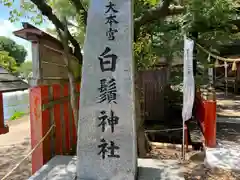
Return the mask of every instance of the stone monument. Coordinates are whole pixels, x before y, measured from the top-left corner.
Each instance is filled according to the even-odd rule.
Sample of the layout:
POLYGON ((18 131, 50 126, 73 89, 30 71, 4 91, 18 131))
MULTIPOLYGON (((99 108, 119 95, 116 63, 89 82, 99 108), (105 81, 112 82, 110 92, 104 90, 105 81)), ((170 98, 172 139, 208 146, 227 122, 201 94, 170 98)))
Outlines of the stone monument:
POLYGON ((134 180, 136 175, 137 163, 136 137, 135 126, 134 88, 133 50, 133 12, 131 0, 91 0, 88 12, 87 30, 85 39, 81 91, 78 133, 77 162, 77 179, 90 180, 134 180))

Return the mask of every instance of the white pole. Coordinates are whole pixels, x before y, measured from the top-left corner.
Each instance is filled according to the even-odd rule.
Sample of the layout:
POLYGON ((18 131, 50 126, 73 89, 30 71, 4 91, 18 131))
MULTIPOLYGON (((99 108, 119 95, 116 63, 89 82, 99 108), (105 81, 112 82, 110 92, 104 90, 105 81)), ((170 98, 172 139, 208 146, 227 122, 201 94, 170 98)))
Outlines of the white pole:
MULTIPOLYGON (((209 67, 208 70, 209 84, 212 85, 213 85, 213 67, 209 67)), ((208 61, 209 66, 211 63, 211 57, 209 54, 208 61)))
POLYGON ((227 76, 228 78, 228 68, 227 70, 228 66, 228 65, 226 61, 224 61, 225 75, 225 96, 229 95, 228 94, 228 81, 227 76))
POLYGON ((185 123, 183 119, 183 123, 182 134, 182 159, 184 162, 185 158, 185 123))

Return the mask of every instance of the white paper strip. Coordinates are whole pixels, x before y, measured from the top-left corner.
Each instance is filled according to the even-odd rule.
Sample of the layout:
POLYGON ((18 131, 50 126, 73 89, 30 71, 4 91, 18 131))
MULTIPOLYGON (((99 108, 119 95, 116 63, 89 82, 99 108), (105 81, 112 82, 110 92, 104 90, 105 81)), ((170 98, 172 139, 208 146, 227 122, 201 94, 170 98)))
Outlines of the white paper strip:
MULTIPOLYGON (((212 85, 213 85, 213 79, 214 75, 213 71, 213 67, 209 67, 208 70, 209 83, 212 85)), ((209 55, 208 59, 208 63, 211 64, 211 56, 209 55)))

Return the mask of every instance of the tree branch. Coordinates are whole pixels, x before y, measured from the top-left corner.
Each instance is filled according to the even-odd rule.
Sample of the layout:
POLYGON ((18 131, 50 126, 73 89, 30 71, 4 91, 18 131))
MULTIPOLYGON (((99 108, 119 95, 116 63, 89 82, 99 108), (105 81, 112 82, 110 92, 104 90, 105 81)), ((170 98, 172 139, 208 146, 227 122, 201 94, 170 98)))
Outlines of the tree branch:
POLYGON ((240 20, 239 19, 237 20, 233 20, 232 22, 240 31, 240 20))
MULTIPOLYGON (((44 16, 48 17, 48 18, 55 26, 57 28, 62 29, 60 30, 64 31, 64 26, 60 20, 58 19, 56 15, 54 15, 51 7, 44 2, 46 1, 40 0, 31 0, 31 2, 33 2, 41 12, 44 16)), ((67 31, 69 39, 71 43, 74 47, 74 54, 78 59, 81 64, 83 59, 82 55, 81 50, 79 43, 76 40, 70 33, 71 32, 67 31)))
POLYGON ((56 27, 57 31, 63 45, 64 49, 64 54, 63 58, 68 70, 68 75, 70 87, 70 101, 73 112, 75 126, 77 129, 78 125, 78 115, 77 100, 75 92, 75 80, 73 72, 70 65, 70 59, 68 54, 69 50, 68 41, 68 29, 66 17, 64 17, 63 20, 64 29, 63 34, 60 29, 56 27))
POLYGON ((80 15, 82 15, 84 24, 87 25, 87 12, 82 3, 81 0, 70 0, 72 4, 73 4, 80 15))
POLYGON ((172 0, 165 0, 160 4, 155 7, 152 8, 148 10, 141 16, 135 19, 135 28, 139 28, 143 25, 153 23, 151 22, 157 20, 167 17, 165 16, 176 15, 181 13, 184 11, 184 7, 182 6, 177 6, 169 7, 172 0))
POLYGON ((135 41, 140 31, 140 27, 144 25, 152 23, 154 21, 165 18, 166 16, 175 15, 181 14, 184 10, 184 7, 182 6, 172 6, 171 8, 170 3, 173 1, 171 0, 164 0, 164 1, 155 7, 152 8, 148 10, 142 15, 134 20, 134 33, 135 33, 134 37, 135 41))

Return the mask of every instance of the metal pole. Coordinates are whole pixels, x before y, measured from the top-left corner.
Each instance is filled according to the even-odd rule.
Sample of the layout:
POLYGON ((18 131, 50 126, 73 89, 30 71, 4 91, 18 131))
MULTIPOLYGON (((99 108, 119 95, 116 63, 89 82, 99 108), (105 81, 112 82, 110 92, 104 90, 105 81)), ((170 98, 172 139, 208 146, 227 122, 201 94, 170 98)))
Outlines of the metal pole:
POLYGON ((209 65, 211 65, 211 67, 208 68, 208 71, 209 83, 211 87, 213 84, 213 75, 214 77, 213 72, 213 66, 212 68, 211 61, 211 57, 209 54, 208 61, 209 65))
POLYGON ((182 160, 185 161, 185 122, 183 121, 182 135, 182 160))
POLYGON ((225 96, 229 95, 228 94, 228 78, 227 80, 228 76, 228 65, 226 61, 224 61, 225 75, 225 96))

